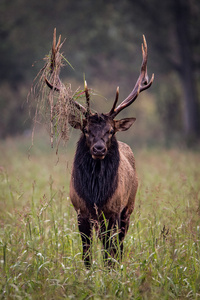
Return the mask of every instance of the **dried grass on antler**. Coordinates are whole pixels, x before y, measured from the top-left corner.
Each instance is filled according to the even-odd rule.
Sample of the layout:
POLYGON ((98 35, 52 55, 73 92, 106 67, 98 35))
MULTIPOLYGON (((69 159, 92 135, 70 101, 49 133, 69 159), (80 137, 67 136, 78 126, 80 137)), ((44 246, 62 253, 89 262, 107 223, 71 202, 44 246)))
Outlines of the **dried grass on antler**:
POLYGON ((75 120, 76 118, 80 119, 82 117, 81 115, 80 108, 77 108, 76 103, 74 99, 80 98, 85 96, 85 91, 77 91, 73 93, 71 88, 71 84, 64 85, 59 78, 59 76, 61 69, 64 65, 69 64, 60 51, 63 44, 65 40, 61 43, 61 35, 56 46, 56 31, 54 31, 54 34, 52 50, 49 55, 44 58, 46 62, 43 68, 39 72, 35 79, 36 83, 33 90, 37 100, 37 106, 36 110, 34 123, 36 123, 38 118, 38 114, 42 115, 45 121, 49 128, 51 140, 51 145, 53 148, 54 138, 56 135, 57 141, 57 149, 61 139, 68 142, 69 136, 69 124, 71 119, 75 120))

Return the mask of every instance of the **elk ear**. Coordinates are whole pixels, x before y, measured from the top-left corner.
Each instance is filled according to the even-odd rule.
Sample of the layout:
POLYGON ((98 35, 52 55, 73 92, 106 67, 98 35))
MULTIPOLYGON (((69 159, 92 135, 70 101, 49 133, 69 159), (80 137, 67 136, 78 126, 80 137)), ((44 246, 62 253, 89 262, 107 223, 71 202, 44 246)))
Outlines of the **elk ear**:
POLYGON ((136 120, 136 118, 126 118, 124 119, 118 120, 114 120, 115 124, 115 129, 116 133, 118 131, 125 131, 129 129, 136 120))
POLYGON ((87 122, 86 119, 82 119, 78 120, 77 118, 71 116, 71 117, 68 121, 69 123, 73 128, 82 130, 85 126, 87 122))

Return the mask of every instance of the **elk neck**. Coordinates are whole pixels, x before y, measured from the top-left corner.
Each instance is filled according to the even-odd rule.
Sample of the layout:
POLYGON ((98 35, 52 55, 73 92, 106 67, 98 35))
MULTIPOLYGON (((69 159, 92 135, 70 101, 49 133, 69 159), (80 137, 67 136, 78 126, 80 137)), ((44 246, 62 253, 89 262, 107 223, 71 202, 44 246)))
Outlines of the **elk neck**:
POLYGON ((73 173, 72 175, 74 179, 74 186, 77 193, 90 207, 94 208, 94 205, 101 209, 112 196, 117 188, 118 180, 118 170, 120 157, 119 154, 118 143, 114 135, 112 138, 111 145, 104 159, 100 160, 98 159, 94 160, 91 155, 88 147, 86 143, 86 139, 83 134, 78 142, 74 162, 73 173))

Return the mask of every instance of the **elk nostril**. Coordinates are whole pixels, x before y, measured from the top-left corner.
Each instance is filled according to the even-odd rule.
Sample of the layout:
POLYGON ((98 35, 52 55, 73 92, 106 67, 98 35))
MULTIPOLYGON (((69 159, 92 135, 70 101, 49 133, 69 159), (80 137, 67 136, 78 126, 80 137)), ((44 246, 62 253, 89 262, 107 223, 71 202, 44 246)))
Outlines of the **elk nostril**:
POLYGON ((104 146, 100 145, 95 145, 93 148, 93 153, 98 154, 105 154, 106 150, 106 148, 104 146))

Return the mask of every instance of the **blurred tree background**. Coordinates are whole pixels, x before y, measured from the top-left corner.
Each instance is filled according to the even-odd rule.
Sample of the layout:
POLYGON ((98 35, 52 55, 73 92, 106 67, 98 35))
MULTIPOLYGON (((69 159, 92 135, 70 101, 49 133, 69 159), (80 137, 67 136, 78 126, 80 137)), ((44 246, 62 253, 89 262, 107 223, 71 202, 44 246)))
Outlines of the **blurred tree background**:
POLYGON ((200 141, 200 34, 200 0, 170 0, 166 1, 154 0, 119 0, 111 1, 99 0, 95 1, 87 0, 77 2, 70 0, 44 1, 34 0, 1 0, 0 5, 1 18, 0 23, 0 109, 1 113, 0 122, 0 138, 23 133, 32 126, 26 99, 31 83, 44 63, 43 58, 51 48, 53 29, 57 27, 57 33, 68 39, 63 47, 64 55, 74 68, 66 67, 61 74, 62 79, 72 83, 74 91, 81 83, 83 87, 83 74, 85 73, 88 84, 110 101, 99 100, 93 103, 94 107, 99 111, 106 112, 111 106, 115 96, 115 88, 120 85, 120 101, 124 99, 131 91, 137 79, 141 62, 141 50, 142 34, 144 33, 147 39, 149 56, 148 65, 149 76, 155 72, 155 82, 149 91, 141 94, 134 107, 125 112, 125 115, 136 116, 139 121, 138 128, 135 132, 136 140, 151 143, 158 142, 167 144, 182 142, 192 146, 200 141))

